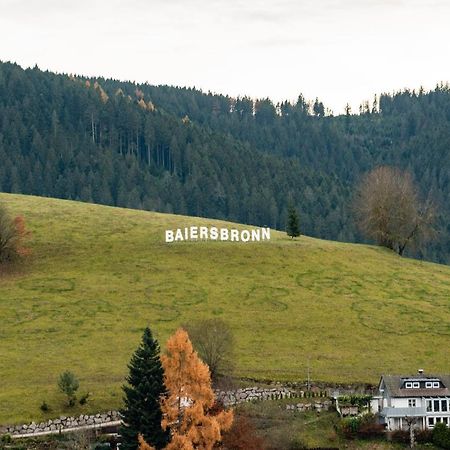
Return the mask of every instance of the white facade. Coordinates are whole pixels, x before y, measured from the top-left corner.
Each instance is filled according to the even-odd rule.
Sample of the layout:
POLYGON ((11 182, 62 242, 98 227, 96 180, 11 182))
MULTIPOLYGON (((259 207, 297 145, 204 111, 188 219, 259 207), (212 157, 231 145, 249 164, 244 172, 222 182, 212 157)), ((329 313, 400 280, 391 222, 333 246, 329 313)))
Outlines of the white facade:
POLYGON ((426 376, 419 372, 419 376, 383 376, 380 381, 379 388, 379 394, 372 403, 372 411, 379 413, 386 425, 387 430, 408 429, 412 422, 416 428, 431 429, 437 422, 442 422, 450 427, 450 376, 426 376))

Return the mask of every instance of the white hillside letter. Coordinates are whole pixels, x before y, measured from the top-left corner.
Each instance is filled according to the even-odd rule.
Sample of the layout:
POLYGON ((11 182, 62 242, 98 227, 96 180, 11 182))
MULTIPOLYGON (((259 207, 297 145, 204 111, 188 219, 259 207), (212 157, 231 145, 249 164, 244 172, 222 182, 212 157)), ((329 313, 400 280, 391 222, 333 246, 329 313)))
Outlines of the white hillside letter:
POLYGON ((201 226, 200 229, 200 239, 204 239, 207 240, 208 238, 208 228, 204 226, 201 226))
POLYGON ((220 240, 223 241, 228 241, 229 237, 229 233, 228 229, 224 228, 221 228, 220 231, 220 240))
POLYGON ((198 227, 196 226, 191 226, 190 229, 190 239, 195 240, 199 239, 198 238, 198 227))
POLYGON ((261 231, 260 229, 252 229, 251 232, 251 240, 254 241, 260 241, 261 231))
POLYGON ((210 239, 213 240, 217 240, 219 235, 218 234, 218 229, 215 227, 211 227, 210 230, 210 239))
POLYGON ((166 230, 165 233, 165 241, 166 243, 173 242, 174 240, 174 234, 172 230, 166 230))
POLYGON ((242 230, 244 231, 241 231, 241 240, 244 242, 248 242, 250 239, 250 231, 246 230, 242 230))
POLYGON ((268 227, 266 228, 262 228, 262 240, 270 240, 270 228, 268 227))

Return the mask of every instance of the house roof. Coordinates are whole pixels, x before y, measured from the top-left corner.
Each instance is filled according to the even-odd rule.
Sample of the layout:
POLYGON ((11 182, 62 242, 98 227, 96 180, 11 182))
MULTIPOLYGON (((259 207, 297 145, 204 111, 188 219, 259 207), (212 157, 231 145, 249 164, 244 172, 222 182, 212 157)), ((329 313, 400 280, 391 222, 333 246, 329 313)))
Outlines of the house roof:
POLYGON ((391 397, 427 397, 450 396, 450 375, 435 375, 415 374, 417 375, 405 376, 400 376, 382 375, 380 382, 380 388, 383 383, 385 388, 391 397), (405 380, 412 380, 416 381, 421 380, 425 381, 432 380, 440 380, 443 386, 442 388, 401 388, 405 380))

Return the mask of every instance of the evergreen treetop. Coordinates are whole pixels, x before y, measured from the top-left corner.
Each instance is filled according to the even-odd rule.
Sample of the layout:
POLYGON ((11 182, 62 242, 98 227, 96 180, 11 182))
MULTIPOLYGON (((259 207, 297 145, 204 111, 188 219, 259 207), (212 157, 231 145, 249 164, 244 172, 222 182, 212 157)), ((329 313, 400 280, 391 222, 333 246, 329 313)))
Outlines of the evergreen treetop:
POLYGON ((164 372, 161 364, 159 343, 152 336, 151 330, 147 327, 144 332, 141 344, 133 355, 128 366, 129 374, 126 380, 128 384, 123 386, 124 395, 124 408, 120 411, 125 425, 121 427, 122 443, 121 450, 136 450, 138 446, 138 434, 143 435, 146 441, 158 449, 164 447, 169 440, 169 433, 161 429, 162 414, 160 406, 160 397, 166 393, 163 381, 164 372))
POLYGON ((286 229, 287 234, 293 239, 294 238, 300 236, 300 229, 298 213, 297 212, 293 205, 289 205, 286 229))

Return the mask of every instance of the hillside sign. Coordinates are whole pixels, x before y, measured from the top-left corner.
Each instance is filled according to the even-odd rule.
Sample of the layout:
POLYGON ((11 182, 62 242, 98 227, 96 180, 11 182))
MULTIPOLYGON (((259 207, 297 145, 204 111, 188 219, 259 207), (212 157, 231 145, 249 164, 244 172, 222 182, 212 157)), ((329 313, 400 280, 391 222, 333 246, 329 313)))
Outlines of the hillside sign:
POLYGON ((270 228, 266 227, 251 229, 240 229, 199 226, 189 226, 191 227, 180 228, 173 230, 170 229, 165 231, 165 242, 169 243, 185 241, 220 241, 243 242, 257 242, 270 240, 270 228))

